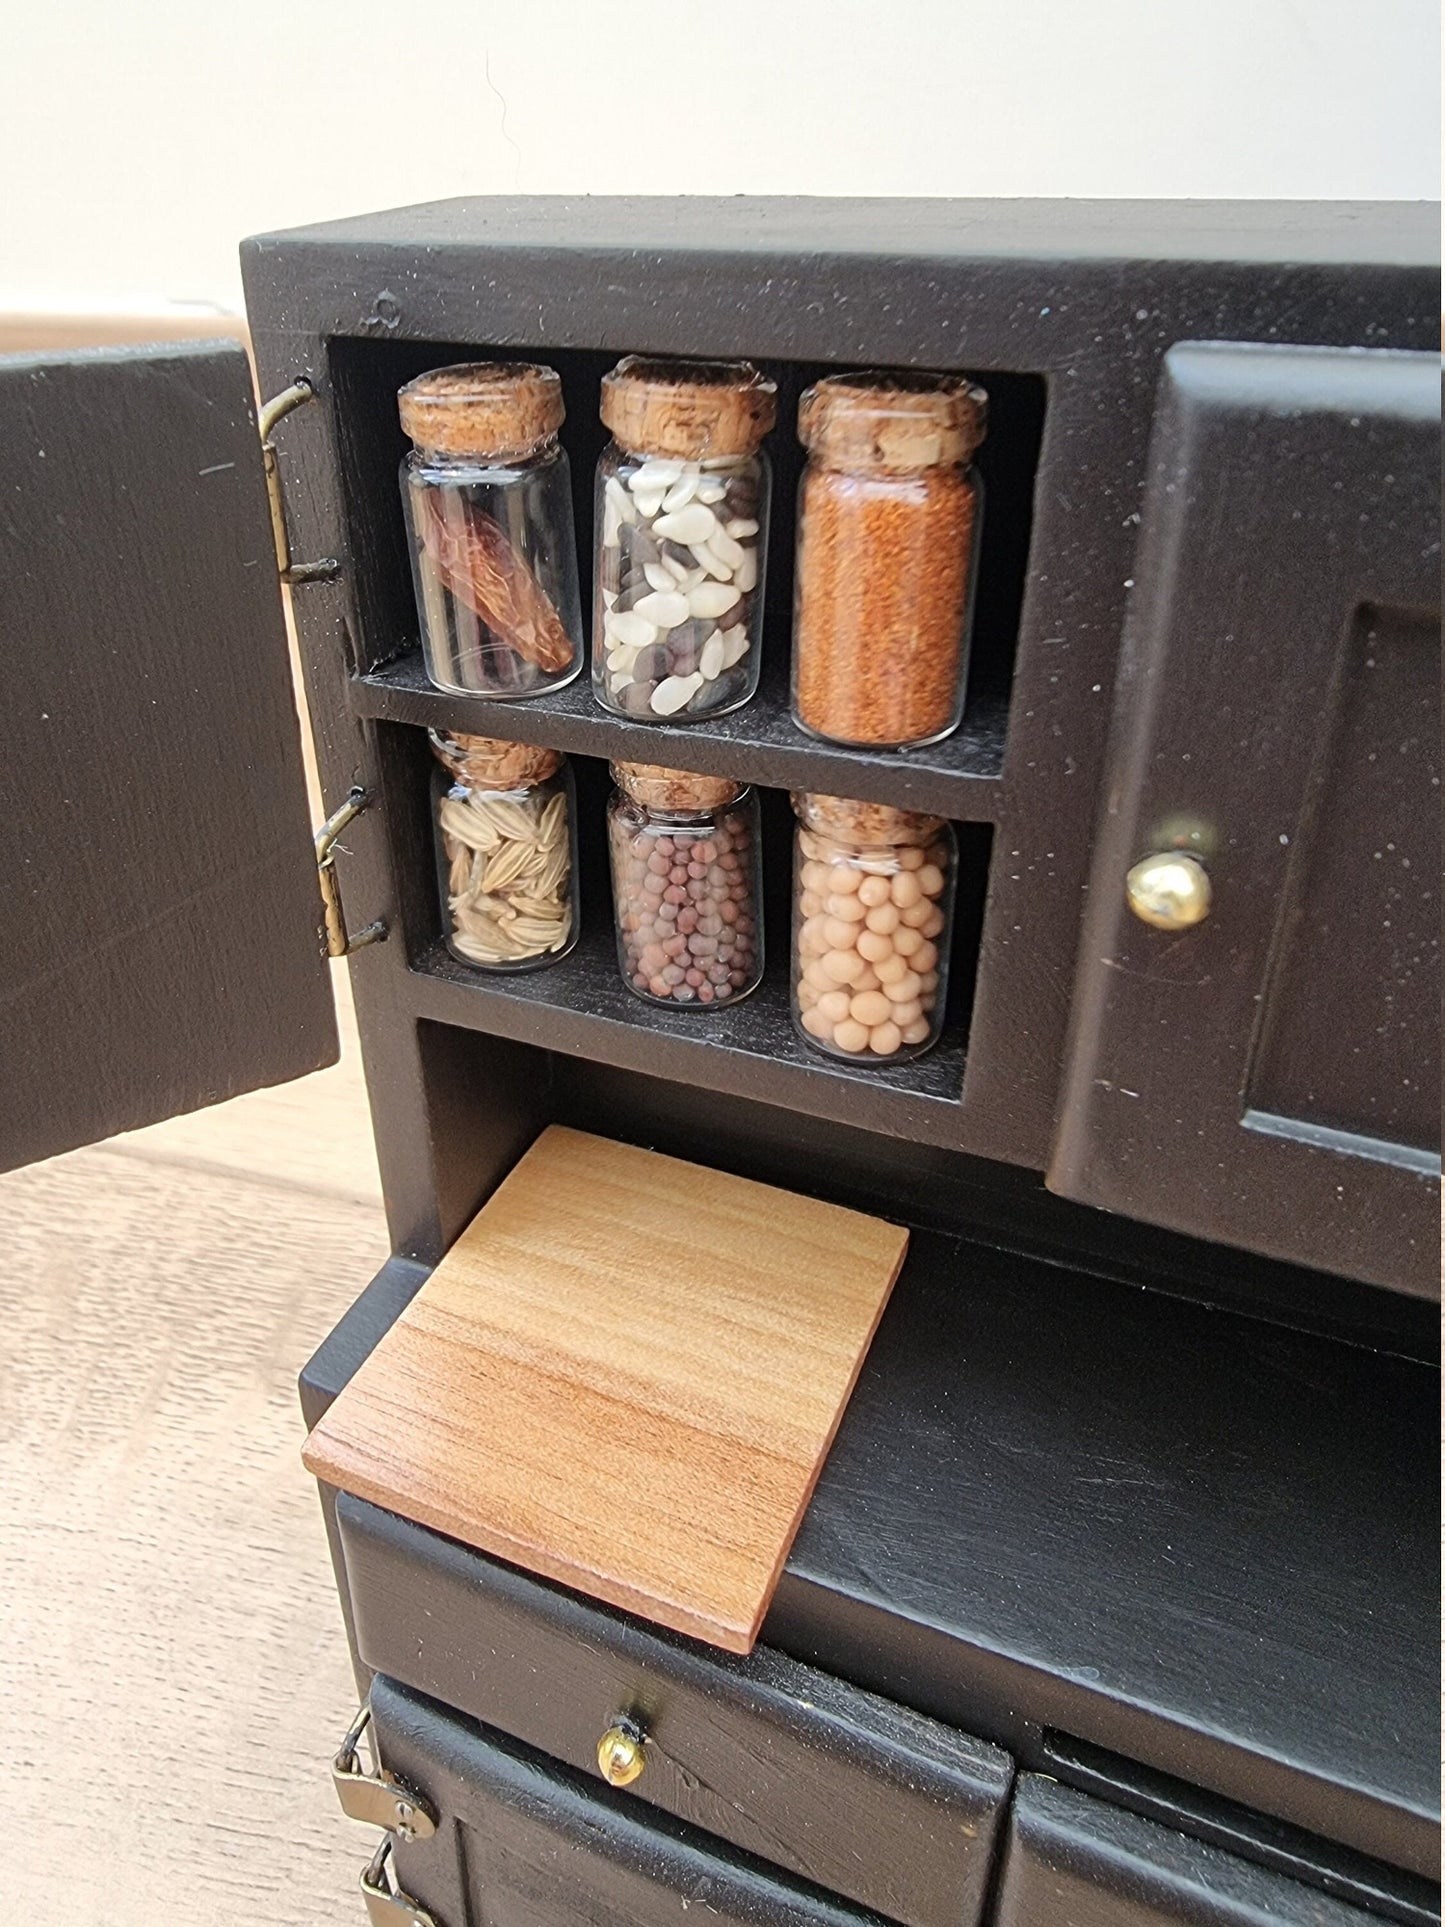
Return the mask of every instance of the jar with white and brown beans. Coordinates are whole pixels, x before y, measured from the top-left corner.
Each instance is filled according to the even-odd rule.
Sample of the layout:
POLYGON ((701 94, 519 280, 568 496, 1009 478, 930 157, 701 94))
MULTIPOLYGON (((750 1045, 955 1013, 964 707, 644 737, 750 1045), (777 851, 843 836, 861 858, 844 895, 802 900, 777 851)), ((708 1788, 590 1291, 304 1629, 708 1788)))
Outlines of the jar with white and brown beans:
POLYGON ((458 960, 476 969, 499 972, 532 969, 563 957, 575 944, 578 924, 574 885, 576 818, 573 778, 564 757, 554 750, 488 737, 431 730, 431 745, 439 763, 434 798, 439 877, 448 948, 458 960))
POLYGON ((686 363, 627 357, 602 383, 601 415, 614 437, 600 459, 597 478, 593 690, 604 707, 637 721, 682 724, 726 713, 745 703, 757 688, 769 501, 769 465, 760 443, 775 421, 776 387, 749 363, 686 363))
POLYGON ((756 987, 762 975, 758 805, 755 793, 736 782, 652 765, 620 763, 611 766, 616 789, 609 805, 608 825, 620 972, 636 995, 657 1004, 702 1009, 738 1002, 756 987))
POLYGON ((793 1018, 810 1044, 837 1057, 872 1063, 895 1062, 918 1056, 937 1042, 943 1023, 948 952, 957 866, 957 843, 951 826, 938 817, 808 792, 793 794, 797 818, 792 983, 793 1018))

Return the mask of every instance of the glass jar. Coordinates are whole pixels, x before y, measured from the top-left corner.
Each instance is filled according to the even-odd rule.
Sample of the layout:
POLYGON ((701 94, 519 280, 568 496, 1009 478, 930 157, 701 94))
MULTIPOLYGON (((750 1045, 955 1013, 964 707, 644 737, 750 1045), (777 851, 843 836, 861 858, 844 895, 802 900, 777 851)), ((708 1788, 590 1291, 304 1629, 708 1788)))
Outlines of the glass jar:
POLYGON ((631 990, 650 1002, 701 1008, 736 1002, 756 988, 762 973, 761 887, 758 801, 753 791, 735 782, 645 764, 617 763, 611 769, 617 787, 609 803, 608 824, 620 970, 631 990))
POLYGON ((957 843, 952 827, 939 817, 806 792, 792 796, 797 820, 793 939, 792 1006, 794 1021, 810 1044, 834 1056, 872 1062, 899 1062, 922 1054, 937 1042, 943 1022, 957 864, 957 843))
POLYGON ((691 363, 626 357, 602 382, 601 417, 614 436, 599 461, 596 486, 593 684, 598 701, 612 712, 644 721, 686 723, 736 710, 757 690, 771 472, 760 442, 776 420, 776 387, 749 363, 691 363))
POLYGON ((564 757, 553 750, 498 739, 430 730, 433 751, 442 766, 434 785, 434 810, 441 896, 449 950, 463 963, 489 971, 531 970, 566 955, 576 940, 578 921, 575 897, 576 815, 573 777, 564 757))
POLYGON ((415 446, 402 463, 401 484, 427 675, 439 688, 501 700, 535 695, 573 680, 583 664, 583 643, 569 464, 557 436, 565 413, 556 371, 541 365, 485 363, 435 369, 405 386, 398 396, 401 424, 415 446))
POLYGON ((981 495, 970 461, 985 434, 987 398, 983 390, 956 376, 877 372, 827 377, 805 393, 799 408, 799 436, 810 453, 799 494, 793 673, 793 718, 809 734, 845 745, 901 748, 938 741, 957 727, 962 714, 981 495))

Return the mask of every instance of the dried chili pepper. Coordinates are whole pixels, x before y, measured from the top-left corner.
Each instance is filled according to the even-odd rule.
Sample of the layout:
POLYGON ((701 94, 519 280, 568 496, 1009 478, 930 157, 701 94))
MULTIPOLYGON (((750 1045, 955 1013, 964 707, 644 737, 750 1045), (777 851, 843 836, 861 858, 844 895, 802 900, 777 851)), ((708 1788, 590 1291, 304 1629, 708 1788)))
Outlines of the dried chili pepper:
POLYGON ((557 672, 573 665, 574 645, 554 607, 497 521, 477 505, 432 491, 422 497, 421 531, 423 543, 444 587, 484 622, 495 637, 544 672, 557 672))

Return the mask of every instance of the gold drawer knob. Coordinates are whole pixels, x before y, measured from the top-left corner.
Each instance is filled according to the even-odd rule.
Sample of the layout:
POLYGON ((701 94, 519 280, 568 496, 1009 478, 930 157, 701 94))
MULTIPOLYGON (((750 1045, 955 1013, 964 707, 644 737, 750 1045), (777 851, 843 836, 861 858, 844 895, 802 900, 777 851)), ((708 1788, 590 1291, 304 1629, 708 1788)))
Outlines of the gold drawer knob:
POLYGON ((1126 874, 1127 901, 1136 916, 1153 927, 1172 932, 1184 931, 1203 921, 1211 911, 1212 891, 1207 871, 1195 857, 1179 852, 1159 852, 1136 863, 1126 874))
POLYGON ((646 1764, 644 1751, 645 1735, 633 1721, 619 1720, 609 1726, 600 1739, 597 1751, 599 1769, 604 1779, 614 1787, 627 1787, 640 1777, 646 1764))

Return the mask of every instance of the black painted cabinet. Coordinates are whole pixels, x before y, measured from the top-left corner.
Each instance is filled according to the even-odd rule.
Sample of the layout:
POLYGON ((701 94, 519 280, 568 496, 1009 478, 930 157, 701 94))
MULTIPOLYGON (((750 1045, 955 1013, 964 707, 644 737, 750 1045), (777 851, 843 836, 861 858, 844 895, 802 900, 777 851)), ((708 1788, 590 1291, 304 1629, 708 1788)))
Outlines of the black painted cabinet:
MULTIPOLYGON (((1426 211, 1400 207, 604 201, 444 203, 253 240, 242 253, 259 364, 274 391, 304 375, 317 395, 277 435, 296 553, 336 560, 336 574, 298 589, 296 607, 328 803, 360 779, 375 799, 351 835, 346 873, 358 922, 385 916, 393 935, 352 967, 375 1082, 413 1096, 381 1128, 381 1167, 401 1251, 438 1257, 545 1112, 593 1110, 640 1134, 674 1111, 715 1152, 791 1182, 826 1162, 844 1193, 951 1190, 984 1158, 1082 1193, 1071 1110, 1094 1089, 1084 1065, 1096 941, 1079 950, 1084 904, 1116 906, 1123 883, 1094 828, 1114 791, 1124 737, 1109 738, 1121 643, 1168 527, 1149 494, 1151 439, 1172 416, 1166 358, 1201 340, 1346 360, 1437 346, 1436 235, 1426 211), (729 718, 660 728, 602 714, 584 683, 520 705, 447 695, 425 681, 394 473, 403 449, 396 387, 437 363, 482 355, 539 355, 559 370, 580 527, 590 526, 590 475, 605 436, 597 417, 598 380, 624 345, 656 352, 757 359, 779 383, 776 503, 759 696, 729 718), (793 501, 802 455, 791 428, 799 393, 824 372, 871 363, 966 370, 990 392, 976 617, 963 724, 946 742, 903 754, 844 751, 807 738, 788 713, 793 501), (874 1069, 823 1061, 796 1037, 786 1012, 787 790, 798 786, 936 811, 960 826, 965 882, 942 1045, 913 1064, 874 1069), (618 980, 596 822, 609 757, 667 761, 750 781, 763 790, 765 893, 775 939, 760 992, 707 1024, 641 1006, 618 980), (580 942, 556 969, 493 983, 446 954, 427 847, 423 726, 512 734, 569 752, 584 800, 580 942), (504 1075, 509 1101, 477 1120, 469 1056, 504 1075), (550 1059, 551 1092, 519 1100, 530 1052, 550 1059)), ((1298 478, 1309 541, 1253 541, 1250 580, 1279 602, 1280 656, 1300 742, 1319 743, 1331 697, 1319 625, 1343 625, 1350 593, 1414 609, 1420 588, 1400 575, 1401 546, 1435 497, 1417 466, 1369 465, 1384 443, 1366 430, 1366 450, 1329 451, 1347 483, 1321 526, 1305 468, 1205 452, 1190 530, 1236 557, 1230 514, 1280 504, 1298 478), (1345 569, 1322 616, 1316 555, 1357 539, 1361 478, 1388 473, 1398 504, 1378 570, 1345 569)), ((1227 1171, 1187 1232, 1296 1265, 1292 1315, 1315 1319, 1330 1296, 1319 1271, 1420 1291, 1415 1233, 1312 1242, 1231 1198, 1227 1171)), ((1404 1148, 1409 1183, 1428 1196, 1412 1121, 1368 1118, 1298 1092, 1273 1068, 1247 1103, 1302 1136, 1340 1130, 1404 1148)), ((1353 1219, 1388 1217, 1372 1186, 1397 1183, 1398 1158, 1342 1157, 1353 1219)), ((1185 1110, 1212 1115, 1207 1056, 1170 1060, 1185 1110)), ((1184 1224, 1159 1179, 1117 1206, 1136 1223, 1184 1224)), ((1030 1204, 1071 1244, 1081 1221, 1038 1200, 1030 1204)), ((1219 931, 1246 899, 1218 875, 1219 931)), ((1220 701, 1216 660, 1213 743, 1230 740, 1220 701)), ((1254 640, 1247 669, 1264 678, 1266 650, 1254 640)), ((1161 1100, 1159 1141, 1181 1128, 1161 1100)))
POLYGON ((1166 355, 1080 964, 1069 1062, 1049 1183, 1084 1202, 1424 1295, 1438 1292, 1440 1101, 1440 387, 1437 355, 1183 343, 1166 355), (1208 917, 1190 929, 1158 930, 1130 914, 1123 879, 1134 862, 1171 849, 1198 856, 1213 890, 1208 917))
MULTIPOLYGON (((572 1124, 882 1213, 913 1226, 911 1253, 780 1583, 759 1654, 741 1666, 525 1578, 397 1519, 323 1493, 343 1607, 385 1762, 435 1801, 441 1834, 396 1844, 395 1874, 441 1927, 708 1918, 945 1927, 1119 1927, 1437 1920, 1438 1806, 1431 1729, 1439 1580, 1432 1520, 1437 1011, 1438 227, 1428 210, 1394 207, 492 200, 410 209, 247 243, 247 296, 263 390, 307 395, 275 436, 324 809, 362 795, 338 863, 352 923, 385 931, 350 962, 394 1255, 302 1379, 311 1421, 545 1124, 572 1124), (589 527, 598 378, 624 350, 757 359, 778 379, 777 497, 759 697, 737 714, 684 729, 604 716, 584 684, 514 706, 438 692, 423 677, 397 487, 396 387, 429 366, 496 355, 545 359, 562 375, 579 528, 589 527), (899 755, 842 750, 803 736, 788 712, 796 397, 823 372, 868 364, 964 370, 990 391, 976 625, 963 724, 947 742, 899 755), (933 810, 958 827, 964 872, 943 1043, 917 1063, 870 1070, 813 1055, 787 1019, 790 787, 933 810), (654 1012, 618 981, 601 824, 609 758, 737 776, 761 790, 769 967, 758 995, 720 1013, 654 1012), (429 812, 428 725, 544 743, 571 755, 581 801, 581 939, 556 968, 497 981, 464 970, 442 945, 429 812), (1212 889, 1209 917, 1180 933, 1144 926, 1125 904, 1126 872, 1162 848, 1197 856, 1212 889), (651 1780, 614 1793, 594 1768, 597 1726, 625 1701, 653 1725, 651 1780)), ((6 748, 18 806, 0 839, 0 929, 15 964, 0 1013, 7 1076, 0 1163, 11 1164, 316 1067, 336 1050, 273 550, 243 357, 187 348, 0 366, 6 748)))
MULTIPOLYGON (((378 1147, 399 1250, 437 1257, 540 1116, 506 1104, 498 1143, 464 1098, 454 1111, 432 1038, 499 1066, 537 1051, 567 1059, 579 1107, 609 1071, 641 1125, 649 1078, 733 1104, 770 1106, 738 1132, 769 1171, 846 1161, 842 1189, 896 1190, 900 1152, 952 1184, 973 1156, 1036 1171, 1083 1203, 1345 1278, 1433 1296, 1437 1194, 1438 407, 1435 356, 1407 351, 1431 329, 1420 221, 1407 209, 1229 210, 1228 224, 1128 208, 853 209, 722 203, 681 225, 666 204, 492 203, 414 211, 247 245, 257 355, 269 386, 310 385, 274 439, 299 568, 295 600, 328 807, 365 790, 344 862, 360 923, 391 932, 353 971, 373 1078, 450 1123, 387 1109, 378 1147), (618 340, 759 358, 780 380, 779 502, 788 503, 800 468, 789 413, 809 379, 858 359, 969 367, 991 391, 977 613, 964 723, 946 743, 898 756, 837 750, 804 737, 787 714, 792 529, 780 511, 759 698, 719 723, 656 730, 601 714, 584 685, 510 707, 432 690, 421 674, 396 478, 398 382, 449 356, 545 352, 562 372, 582 528, 597 447, 596 384, 618 340), (708 1025, 640 1006, 616 979, 596 817, 609 756, 674 757, 764 789, 770 921, 784 927, 790 846, 783 791, 800 785, 939 810, 961 828, 964 886, 944 1043, 919 1063, 876 1070, 821 1061, 791 1030, 781 942, 760 994, 708 1025), (586 804, 582 941, 558 969, 499 983, 467 973, 445 953, 427 840, 423 724, 516 733, 572 752, 586 804), (1213 915, 1177 939, 1136 924, 1122 903, 1128 865, 1172 836, 1202 854, 1214 885, 1213 915)), ((4 685, 18 818, 0 850, 14 987, 0 1018, 10 1084, 0 1154, 11 1164, 316 1067, 334 1052, 268 518, 243 356, 209 347, 13 361, 0 381, 7 509, 6 634, 4 685)), ((1314 1318, 1319 1292, 1301 1277, 1294 1313, 1314 1318)))
MULTIPOLYGON (((586 1774, 613 1712, 639 1710, 658 1750, 628 1796, 902 1922, 972 1921, 1005 1825, 1010 1760, 1150 1813, 1302 1885, 1418 1927, 1437 1918, 1438 1812, 1434 1755, 1439 1569, 1429 1463, 1438 1415, 1438 1375, 1427 1366, 1069 1273, 1068 1315, 1049 1316, 1046 1358, 1037 1341, 1053 1268, 934 1234, 918 1233, 782 1577, 754 1659, 737 1662, 535 1579, 362 1501, 324 1495, 361 1683, 376 1671, 586 1774)), ((317 1353, 302 1378, 305 1414, 313 1423, 423 1281, 425 1268, 392 1261, 317 1353)))

